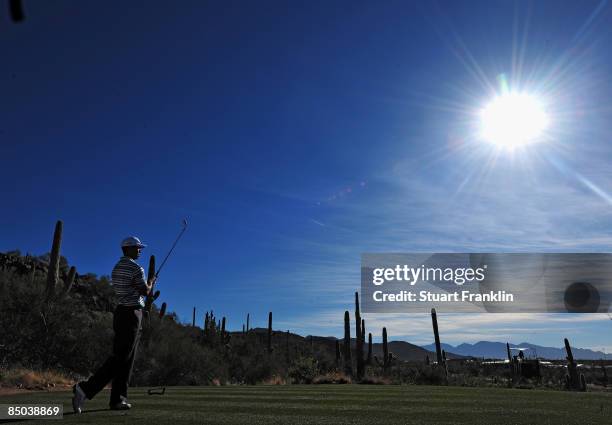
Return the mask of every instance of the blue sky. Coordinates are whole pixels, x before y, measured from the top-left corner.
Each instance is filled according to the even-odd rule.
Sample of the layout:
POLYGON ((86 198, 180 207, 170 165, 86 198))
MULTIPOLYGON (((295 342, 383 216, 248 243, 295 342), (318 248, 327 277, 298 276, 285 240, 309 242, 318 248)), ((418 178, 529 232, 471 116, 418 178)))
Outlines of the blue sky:
MULTIPOLYGON (((306 334, 341 335, 343 310, 352 310, 353 292, 359 288, 359 261, 361 252, 610 252, 612 216, 611 76, 612 10, 607 1, 467 2, 200 2, 62 2, 27 2, 25 23, 16 26, 0 15, 0 48, 4 55, 0 81, 0 127, 3 230, 0 234, 0 250, 48 251, 55 219, 65 220, 63 252, 80 271, 108 275, 119 254, 120 239, 134 233, 150 245, 145 253, 163 257, 187 216, 191 226, 158 281, 163 299, 184 320, 190 320, 192 306, 227 316, 231 328, 240 328, 248 311, 260 327, 271 309, 276 327, 306 334), (500 74, 514 87, 545 98, 551 122, 546 142, 515 153, 498 152, 475 138, 475 114, 499 88, 500 74)), ((559 346, 568 335, 576 345, 611 351, 610 320, 604 315, 468 315, 439 317, 444 341, 450 343, 501 340, 559 346)), ((365 315, 370 331, 386 325, 392 337, 425 344, 433 340, 427 315, 365 315)))

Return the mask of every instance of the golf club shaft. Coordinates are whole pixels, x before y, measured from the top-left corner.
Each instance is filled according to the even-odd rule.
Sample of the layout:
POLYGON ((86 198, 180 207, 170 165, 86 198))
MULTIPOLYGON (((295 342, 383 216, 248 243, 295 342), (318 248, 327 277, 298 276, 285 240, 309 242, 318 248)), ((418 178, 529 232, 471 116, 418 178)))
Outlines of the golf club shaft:
POLYGON ((168 253, 162 262, 155 274, 155 277, 158 277, 161 270, 169 257, 173 251, 178 242, 187 228, 187 223, 185 219, 183 228, 177 237, 168 253))

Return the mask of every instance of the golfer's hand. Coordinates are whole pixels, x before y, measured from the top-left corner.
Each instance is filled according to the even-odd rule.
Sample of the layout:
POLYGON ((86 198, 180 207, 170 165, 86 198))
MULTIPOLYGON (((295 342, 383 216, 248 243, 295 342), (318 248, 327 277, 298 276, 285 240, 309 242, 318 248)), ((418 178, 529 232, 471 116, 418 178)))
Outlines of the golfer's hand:
POLYGON ((154 276, 152 276, 145 285, 146 285, 146 295, 148 296, 151 294, 153 285, 155 283, 156 279, 156 277, 154 276))

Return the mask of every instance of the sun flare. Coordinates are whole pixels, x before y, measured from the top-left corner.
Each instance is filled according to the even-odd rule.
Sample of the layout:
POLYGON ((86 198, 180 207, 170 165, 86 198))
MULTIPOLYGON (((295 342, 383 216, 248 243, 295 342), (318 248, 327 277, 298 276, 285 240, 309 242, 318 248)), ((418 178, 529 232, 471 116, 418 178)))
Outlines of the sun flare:
POLYGON ((548 128, 549 120, 541 101, 535 97, 526 93, 512 92, 501 95, 494 99, 480 111, 481 135, 482 139, 491 143, 498 147, 511 150, 532 143, 541 141, 543 132, 548 128))

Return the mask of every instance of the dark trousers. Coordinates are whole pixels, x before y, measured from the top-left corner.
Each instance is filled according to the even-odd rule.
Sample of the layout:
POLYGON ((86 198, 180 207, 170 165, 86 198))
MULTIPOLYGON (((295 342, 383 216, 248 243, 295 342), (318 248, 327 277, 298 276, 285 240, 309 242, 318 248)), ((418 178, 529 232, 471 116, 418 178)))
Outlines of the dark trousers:
POLYGON ((88 399, 92 399, 98 393, 112 380, 112 387, 110 399, 110 404, 116 404, 127 398, 128 383, 130 378, 139 341, 142 318, 142 309, 138 307, 132 307, 118 306, 114 312, 113 325, 115 334, 112 354, 98 370, 86 381, 79 383, 79 385, 85 393, 88 399))

